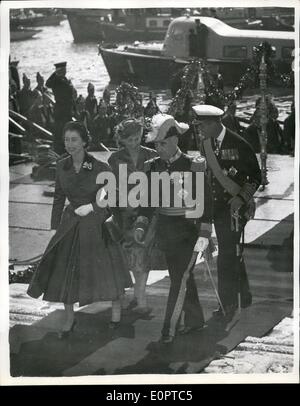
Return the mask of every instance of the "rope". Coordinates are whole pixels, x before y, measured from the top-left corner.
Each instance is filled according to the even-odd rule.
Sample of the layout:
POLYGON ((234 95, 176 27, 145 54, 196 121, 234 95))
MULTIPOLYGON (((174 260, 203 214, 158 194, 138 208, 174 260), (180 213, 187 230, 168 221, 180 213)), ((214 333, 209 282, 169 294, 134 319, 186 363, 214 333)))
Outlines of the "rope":
POLYGON ((18 203, 22 204, 26 204, 43 205, 52 206, 52 203, 42 202, 38 202, 24 201, 20 201, 10 200, 9 203, 19 204, 18 203))
POLYGON ((37 231, 51 231, 50 229, 38 228, 29 227, 17 226, 11 226, 10 224, 9 228, 18 229, 30 230, 37 231))
POLYGON ((26 260, 9 260, 10 264, 13 265, 31 265, 37 263, 41 258, 43 254, 40 254, 36 256, 28 259, 26 260))

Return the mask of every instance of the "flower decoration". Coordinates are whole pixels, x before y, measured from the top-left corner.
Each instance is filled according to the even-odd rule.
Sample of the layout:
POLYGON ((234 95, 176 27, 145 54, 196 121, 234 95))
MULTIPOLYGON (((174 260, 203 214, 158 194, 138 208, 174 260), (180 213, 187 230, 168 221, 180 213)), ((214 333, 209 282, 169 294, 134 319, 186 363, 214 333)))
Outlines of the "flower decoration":
POLYGON ((93 168, 93 166, 91 162, 89 162, 85 161, 82 166, 83 169, 86 169, 91 171, 93 168))

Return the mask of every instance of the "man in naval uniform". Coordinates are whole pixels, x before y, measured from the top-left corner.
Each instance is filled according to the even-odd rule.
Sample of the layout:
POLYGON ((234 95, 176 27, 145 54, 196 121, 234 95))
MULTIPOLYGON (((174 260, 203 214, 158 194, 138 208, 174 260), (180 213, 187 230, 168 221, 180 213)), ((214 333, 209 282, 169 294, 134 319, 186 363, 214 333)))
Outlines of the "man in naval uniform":
POLYGON ((147 233, 147 223, 150 230, 153 219, 156 219, 156 238, 159 246, 165 254, 170 278, 170 287, 162 332, 162 343, 168 343, 172 342, 176 334, 185 334, 192 330, 201 330, 204 326, 204 318, 202 309, 199 301, 196 284, 192 273, 196 260, 199 251, 204 251, 208 246, 211 233, 210 214, 211 201, 208 200, 210 195, 202 190, 201 199, 204 199, 204 211, 200 213, 201 218, 194 218, 189 216, 191 208, 182 204, 182 207, 175 207, 174 189, 179 185, 183 186, 177 193, 183 200, 187 195, 183 174, 190 176, 192 195, 195 196, 196 180, 196 172, 202 172, 202 181, 206 180, 204 174, 206 166, 204 158, 196 159, 185 154, 178 148, 178 137, 190 127, 186 124, 177 122, 172 116, 165 114, 157 114, 152 119, 152 129, 145 141, 154 143, 159 156, 145 162, 144 170, 148 177, 149 193, 149 201, 156 191, 151 190, 152 173, 170 174, 170 190, 160 187, 158 191, 159 203, 157 208, 149 207, 140 209, 136 225, 136 241, 142 241, 147 233), (170 203, 165 205, 163 201, 165 197, 170 197, 170 203), (171 196, 166 196, 169 192, 171 196))
POLYGON ((64 125, 68 122, 72 120, 74 88, 70 80, 66 78, 66 62, 61 62, 54 65, 56 69, 54 73, 50 76, 46 82, 46 86, 52 89, 55 98, 54 117, 55 122, 54 139, 54 143, 53 147, 55 152, 60 155, 64 153, 63 131, 64 125))
MULTIPOLYGON (((194 123, 199 128, 202 141, 203 151, 206 158, 213 197, 213 218, 218 244, 219 253, 217 262, 218 274, 218 289, 220 298, 225 310, 225 319, 231 320, 239 304, 244 308, 252 304, 252 296, 250 290, 244 261, 237 253, 241 234, 247 221, 254 216, 255 207, 253 197, 261 182, 261 171, 255 153, 249 144, 241 137, 225 127, 222 123, 221 118, 224 113, 222 109, 209 105, 198 105, 192 107, 195 118, 194 123)), ((220 308, 214 312, 214 316, 219 317, 224 316, 220 308)))

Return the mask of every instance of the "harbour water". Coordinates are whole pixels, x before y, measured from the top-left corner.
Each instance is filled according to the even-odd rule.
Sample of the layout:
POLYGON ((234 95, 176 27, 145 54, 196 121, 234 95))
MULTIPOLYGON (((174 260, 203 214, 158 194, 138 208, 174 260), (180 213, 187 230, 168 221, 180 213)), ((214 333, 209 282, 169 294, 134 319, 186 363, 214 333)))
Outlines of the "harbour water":
MULTIPOLYGON (((10 46, 11 60, 19 60, 19 72, 21 77, 25 73, 31 80, 32 87, 35 87, 36 77, 36 72, 40 72, 46 80, 54 70, 53 64, 62 61, 67 61, 67 77, 71 80, 79 95, 87 95, 87 86, 90 81, 94 84, 96 97, 99 99, 102 95, 104 89, 109 83, 109 77, 101 57, 98 53, 98 48, 96 43, 86 43, 78 44, 74 43, 68 20, 63 20, 59 26, 48 26, 42 27, 42 31, 33 38, 29 40, 16 42, 12 42, 10 46)), ((157 91, 157 100, 162 108, 167 105, 170 100, 170 94, 165 91, 157 91)))
POLYGON ((42 27, 42 31, 33 38, 29 40, 16 42, 12 42, 10 52, 12 60, 20 60, 18 65, 20 76, 24 73, 31 79, 32 86, 35 82, 35 76, 38 71, 43 75, 46 80, 54 70, 53 64, 58 62, 67 61, 68 72, 67 77, 71 79, 79 94, 86 94, 86 89, 88 82, 92 82, 95 86, 97 96, 100 96, 104 88, 109 83, 109 78, 104 65, 100 56, 98 56, 97 43, 77 44, 74 43, 68 20, 63 20, 59 26, 48 26, 42 27))

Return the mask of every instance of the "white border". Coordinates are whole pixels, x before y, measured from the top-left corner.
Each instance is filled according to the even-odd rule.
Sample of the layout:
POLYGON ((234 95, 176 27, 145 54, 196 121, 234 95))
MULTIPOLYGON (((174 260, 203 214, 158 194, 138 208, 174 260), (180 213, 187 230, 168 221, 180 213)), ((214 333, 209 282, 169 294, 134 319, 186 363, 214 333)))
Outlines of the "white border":
MULTIPOLYGON (((9 8, 45 8, 49 7, 64 8, 106 8, 102 1, 90 0, 78 0, 68 1, 46 0, 44 1, 2 1, 0 5, 0 15, 1 19, 0 28, 0 110, 1 114, 0 127, 0 208, 1 227, 0 254, 0 385, 76 385, 89 384, 93 385, 106 384, 118 385, 127 384, 174 384, 225 383, 299 383, 299 377, 299 240, 299 124, 300 120, 299 109, 299 60, 297 61, 298 67, 295 77, 296 126, 295 163, 295 204, 294 271, 294 335, 295 339, 294 356, 294 373, 272 374, 200 374, 168 375, 162 374, 154 375, 127 375, 47 378, 11 378, 9 372, 9 346, 8 342, 9 320, 9 291, 7 266, 8 262, 8 206, 9 184, 8 149, 8 122, 7 118, 8 104, 8 77, 9 37, 9 8)), ((243 0, 201 0, 192 1, 182 0, 163 1, 163 6, 161 0, 142 1, 110 0, 108 8, 173 7, 249 7, 250 2, 243 0)), ((299 2, 295 0, 286 0, 284 6, 281 0, 264 0, 263 7, 295 7, 296 37, 295 48, 299 50, 299 2)), ((251 0, 252 7, 262 7, 262 0, 251 0)))

